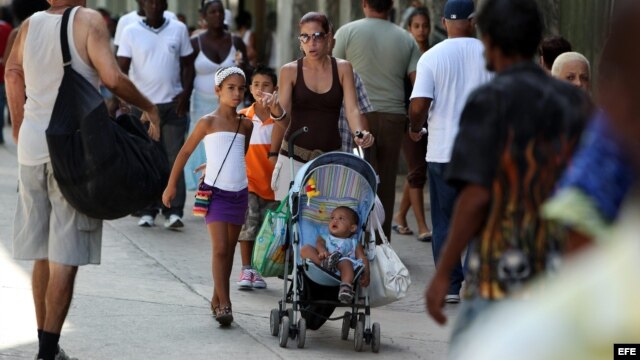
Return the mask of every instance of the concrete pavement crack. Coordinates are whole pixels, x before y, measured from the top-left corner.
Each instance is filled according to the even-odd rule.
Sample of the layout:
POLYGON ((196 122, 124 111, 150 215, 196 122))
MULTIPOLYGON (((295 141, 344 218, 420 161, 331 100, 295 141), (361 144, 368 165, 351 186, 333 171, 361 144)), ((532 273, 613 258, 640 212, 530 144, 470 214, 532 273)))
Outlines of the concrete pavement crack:
POLYGON ((190 305, 178 304, 160 302, 143 300, 137 299, 130 299, 111 296, 92 295, 80 293, 75 293, 74 297, 80 296, 81 297, 92 298, 105 299, 123 301, 143 303, 150 304, 160 305, 175 306, 186 308, 192 308, 201 309, 202 307, 190 305))

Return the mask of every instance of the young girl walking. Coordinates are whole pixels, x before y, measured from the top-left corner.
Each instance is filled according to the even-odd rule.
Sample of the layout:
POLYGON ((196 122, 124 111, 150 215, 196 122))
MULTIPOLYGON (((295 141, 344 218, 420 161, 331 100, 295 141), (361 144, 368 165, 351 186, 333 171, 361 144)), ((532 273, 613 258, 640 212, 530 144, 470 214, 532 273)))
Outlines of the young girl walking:
POLYGON ((230 278, 236 244, 242 226, 245 221, 245 216, 248 204, 248 182, 246 173, 245 154, 248 148, 253 125, 251 120, 236 113, 237 106, 244 100, 245 86, 245 74, 239 67, 226 67, 218 70, 215 75, 215 92, 219 99, 219 107, 212 113, 204 116, 200 119, 177 156, 166 188, 162 198, 163 203, 168 206, 176 193, 176 184, 188 159, 198 144, 203 141, 207 159, 205 177, 199 189, 205 191, 212 191, 205 218, 212 243, 212 271, 214 283, 214 289, 211 301, 211 309, 217 321, 223 326, 229 326, 233 320, 229 291, 230 278))

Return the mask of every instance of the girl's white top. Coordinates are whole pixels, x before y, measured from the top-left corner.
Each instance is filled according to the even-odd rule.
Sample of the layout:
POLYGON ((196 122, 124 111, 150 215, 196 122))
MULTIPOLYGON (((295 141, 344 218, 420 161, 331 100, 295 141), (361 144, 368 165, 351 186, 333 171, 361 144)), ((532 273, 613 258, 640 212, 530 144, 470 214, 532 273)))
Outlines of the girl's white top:
POLYGON ((234 140, 235 132, 213 132, 205 136, 203 140, 206 153, 207 162, 206 171, 204 182, 208 185, 227 191, 240 191, 248 186, 245 159, 245 135, 238 133, 234 140), (229 153, 221 169, 220 168, 228 151, 229 153))

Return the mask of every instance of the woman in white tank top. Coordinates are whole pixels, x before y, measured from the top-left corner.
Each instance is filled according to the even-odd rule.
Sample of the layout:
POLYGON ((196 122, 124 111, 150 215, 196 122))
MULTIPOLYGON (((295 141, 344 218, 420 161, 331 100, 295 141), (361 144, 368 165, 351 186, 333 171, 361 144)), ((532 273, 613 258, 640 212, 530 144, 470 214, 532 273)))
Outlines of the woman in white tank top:
MULTIPOLYGON (((207 23, 207 30, 191 39, 195 57, 194 60, 195 76, 192 83, 192 91, 190 106, 190 118, 189 135, 193 130, 198 120, 205 115, 210 113, 218 107, 218 100, 214 92, 215 83, 214 79, 216 71, 221 68, 238 65, 236 59, 247 59, 246 49, 241 39, 234 36, 224 29, 224 7, 220 1, 216 0, 206 3, 202 11, 203 18, 207 23)), ((195 150, 185 168, 185 182, 188 190, 196 190, 200 176, 193 171, 206 161, 204 147, 200 144, 195 150)))
POLYGON ((169 206, 176 193, 176 185, 187 161, 200 142, 204 142, 207 158, 206 176, 198 194, 209 192, 211 200, 206 208, 205 220, 211 237, 213 252, 212 260, 213 267, 214 290, 211 302, 211 307, 213 314, 221 325, 228 326, 233 320, 229 291, 229 285, 234 253, 241 227, 244 223, 248 204, 248 183, 244 157, 249 145, 253 124, 251 120, 236 113, 236 108, 243 102, 245 89, 245 76, 243 71, 237 67, 219 69, 215 75, 215 90, 219 98, 219 106, 215 111, 199 120, 177 156, 165 191, 162 198, 164 204, 169 206))

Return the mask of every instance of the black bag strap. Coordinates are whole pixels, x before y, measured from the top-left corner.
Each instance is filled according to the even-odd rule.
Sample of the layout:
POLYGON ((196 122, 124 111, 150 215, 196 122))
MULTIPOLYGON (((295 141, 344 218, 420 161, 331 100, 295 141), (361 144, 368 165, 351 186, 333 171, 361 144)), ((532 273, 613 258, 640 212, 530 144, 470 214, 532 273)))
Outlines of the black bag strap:
POLYGON ((238 125, 235 133, 231 143, 226 154, 224 158, 217 174, 212 185, 213 186, 215 186, 216 181, 220 174, 223 166, 226 161, 227 158, 238 134, 239 128, 243 118, 246 116, 242 115, 239 115, 238 125))
POLYGON ((65 67, 71 65, 71 57, 70 50, 68 42, 68 25, 71 12, 75 7, 70 7, 65 10, 63 15, 60 33, 62 53, 63 57, 63 64, 65 67))

